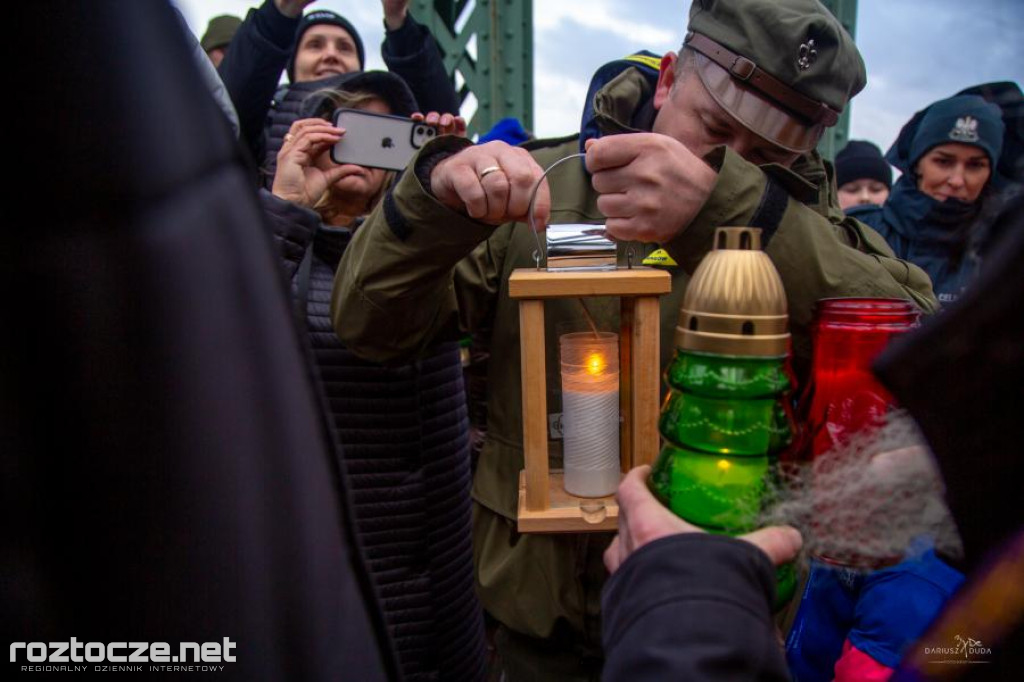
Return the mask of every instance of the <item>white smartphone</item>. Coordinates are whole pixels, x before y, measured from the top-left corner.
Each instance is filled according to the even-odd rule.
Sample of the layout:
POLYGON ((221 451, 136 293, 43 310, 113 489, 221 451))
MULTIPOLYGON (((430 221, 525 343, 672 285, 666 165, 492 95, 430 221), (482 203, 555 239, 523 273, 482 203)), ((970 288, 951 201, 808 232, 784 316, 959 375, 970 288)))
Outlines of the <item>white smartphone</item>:
POLYGON ((341 140, 331 148, 331 159, 338 164, 354 164, 366 167, 394 170, 401 170, 405 168, 418 149, 437 135, 436 128, 421 122, 415 122, 410 119, 360 110, 342 108, 335 111, 334 126, 344 129, 345 133, 341 140))

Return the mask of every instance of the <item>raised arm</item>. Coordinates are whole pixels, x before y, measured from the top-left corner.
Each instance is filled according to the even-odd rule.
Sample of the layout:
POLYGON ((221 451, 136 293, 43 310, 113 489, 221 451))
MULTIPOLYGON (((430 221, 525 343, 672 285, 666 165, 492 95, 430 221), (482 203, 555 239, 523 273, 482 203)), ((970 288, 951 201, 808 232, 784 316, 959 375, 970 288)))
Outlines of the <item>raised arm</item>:
POLYGON ((238 113, 242 139, 253 154, 253 158, 258 162, 263 159, 263 131, 267 115, 282 73, 285 68, 303 9, 314 0, 267 0, 258 8, 251 9, 236 33, 218 70, 238 113))
POLYGON ((402 77, 409 85, 422 111, 457 114, 459 110, 459 99, 453 84, 446 71, 438 45, 428 29, 417 22, 408 12, 409 0, 382 0, 386 33, 381 49, 382 57, 390 71, 402 77))

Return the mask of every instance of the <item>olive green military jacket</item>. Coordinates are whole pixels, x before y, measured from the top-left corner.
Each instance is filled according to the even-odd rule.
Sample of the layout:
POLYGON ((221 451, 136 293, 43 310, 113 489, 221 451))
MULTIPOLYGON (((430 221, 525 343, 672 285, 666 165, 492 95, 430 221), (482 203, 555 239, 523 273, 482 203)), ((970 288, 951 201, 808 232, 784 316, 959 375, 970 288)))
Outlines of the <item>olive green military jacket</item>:
MULTIPOLYGON (((337 333, 351 350, 371 360, 386 362, 413 357, 441 335, 466 330, 489 330, 491 358, 489 370, 487 435, 475 478, 473 496, 478 505, 474 536, 478 585, 485 608, 507 626, 532 636, 547 637, 561 618, 577 632, 592 631, 598 613, 600 582, 586 579, 598 553, 611 538, 605 534, 599 543, 573 536, 516 536, 513 523, 517 513, 518 475, 523 466, 518 303, 508 296, 508 277, 515 268, 534 268, 535 236, 526 224, 484 225, 444 206, 428 193, 411 170, 404 173, 388 198, 357 232, 337 271, 331 313, 337 333)), ((825 297, 909 297, 928 312, 936 307, 929 280, 919 268, 895 258, 883 239, 868 227, 843 215, 836 201, 832 173, 817 153, 802 156, 790 170, 776 165, 758 167, 723 147, 708 156, 719 177, 706 205, 679 236, 663 246, 679 265, 669 270, 674 286, 661 303, 661 366, 670 360, 677 314, 691 273, 711 247, 715 227, 749 225, 765 194, 769 176, 787 191, 781 223, 765 248, 780 273, 786 288, 796 359, 810 357, 809 327, 815 302, 825 297)), ((552 202, 551 223, 604 223, 582 161, 563 164, 549 175, 552 202)), ((649 86, 629 70, 609 84, 597 98, 599 117, 608 132, 627 132, 623 124, 649 86)), ((546 301, 547 377, 549 412, 560 413, 557 339, 574 321, 583 324, 577 300, 546 301)), ((534 145, 533 155, 542 168, 579 150, 576 136, 534 145)), ((617 330, 619 304, 614 299, 588 299, 589 310, 605 329, 617 330)), ((439 138, 421 150, 420 156, 470 145, 465 139, 439 138)), ((619 244, 620 258, 632 248, 635 264, 658 245, 619 244)), ((552 467, 561 466, 560 440, 552 441, 552 467)))

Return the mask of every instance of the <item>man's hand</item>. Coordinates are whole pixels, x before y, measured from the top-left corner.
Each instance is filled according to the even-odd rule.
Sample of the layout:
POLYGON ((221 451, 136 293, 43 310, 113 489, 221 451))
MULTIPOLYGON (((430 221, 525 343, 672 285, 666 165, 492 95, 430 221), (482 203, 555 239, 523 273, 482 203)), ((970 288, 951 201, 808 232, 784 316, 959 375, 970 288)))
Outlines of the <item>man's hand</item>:
POLYGON ((293 123, 277 156, 277 166, 271 193, 283 199, 310 208, 316 205, 331 184, 338 181, 344 172, 343 166, 331 163, 325 168, 316 167, 316 160, 343 137, 344 131, 319 118, 297 120, 293 123))
MULTIPOLYGON (((510 221, 526 221, 531 195, 536 182, 542 177, 543 171, 527 151, 496 141, 471 147, 441 161, 433 170, 430 177, 431 191, 438 200, 454 210, 463 212, 475 220, 494 225, 510 221)), ((546 226, 550 211, 549 189, 546 180, 539 187, 535 210, 535 218, 538 230, 546 226)))
POLYGON ((382 0, 385 24, 388 30, 394 31, 400 28, 404 23, 408 12, 409 0, 382 0))
MULTIPOLYGON (((666 536, 681 533, 701 533, 705 531, 677 517, 657 500, 648 489, 646 484, 651 467, 644 465, 630 471, 620 485, 616 495, 619 507, 619 532, 604 554, 604 562, 610 573, 614 573, 631 554, 645 545, 666 536)), ((795 558, 802 545, 802 538, 797 530, 788 526, 774 526, 761 529, 740 537, 765 552, 774 565, 778 566, 795 558)))
POLYGON ((466 137, 467 125, 465 119, 460 116, 453 115, 449 113, 441 113, 432 111, 426 114, 416 112, 411 115, 412 120, 418 122, 424 122, 437 128, 439 135, 454 135, 460 137, 466 137))
POLYGON ((280 13, 289 18, 294 19, 302 15, 304 8, 316 0, 274 0, 274 4, 280 13))
POLYGON ((617 240, 666 243, 682 232, 707 201, 717 177, 717 173, 676 139, 656 133, 638 133, 607 136, 586 141, 586 167, 592 175, 592 186, 601 195, 596 203, 607 219, 607 232, 617 240))

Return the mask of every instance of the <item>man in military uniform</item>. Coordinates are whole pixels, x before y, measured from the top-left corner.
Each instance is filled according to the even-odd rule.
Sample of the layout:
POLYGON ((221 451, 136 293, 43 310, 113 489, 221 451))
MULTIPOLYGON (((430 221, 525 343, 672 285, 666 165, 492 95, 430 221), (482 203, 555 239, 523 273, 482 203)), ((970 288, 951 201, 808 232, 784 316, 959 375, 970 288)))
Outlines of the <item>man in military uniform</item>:
MULTIPOLYGON (((911 298, 928 312, 936 306, 927 275, 895 257, 877 233, 844 215, 837 203, 831 167, 813 150, 821 135, 865 83, 864 65, 851 37, 817 0, 694 0, 682 52, 665 54, 655 86, 636 69, 626 69, 599 91, 592 102, 600 138, 585 141, 586 165, 562 164, 541 188, 535 211, 539 223, 603 223, 619 243, 620 257, 629 249, 639 258, 660 246, 674 258, 673 290, 661 300, 662 366, 670 359, 675 320, 691 272, 711 247, 714 229, 724 225, 760 226, 767 251, 782 276, 787 292, 798 374, 810 355, 809 326, 815 301, 826 297, 871 296, 911 298)), ((575 137, 531 144, 530 151, 497 143, 473 146, 466 140, 442 136, 424 147, 376 211, 357 233, 337 273, 331 313, 338 335, 355 351, 377 362, 412 357, 439 335, 462 329, 487 330, 491 348, 487 435, 474 483, 474 548, 479 592, 486 609, 500 624, 496 640, 508 679, 596 679, 600 670, 600 591, 606 574, 600 558, 611 535, 519 535, 516 531, 517 481, 523 465, 518 308, 507 292, 508 275, 517 267, 534 267, 535 238, 525 223, 531 192, 544 167, 579 150, 575 137)), ((570 299, 547 302, 548 386, 558 386, 557 322, 580 319, 578 304, 570 299)), ((607 328, 617 328, 618 301, 595 299, 590 312, 607 328)), ((559 441, 552 441, 552 467, 560 466, 559 441)), ((549 410, 559 412, 558 395, 552 395, 549 410)))

